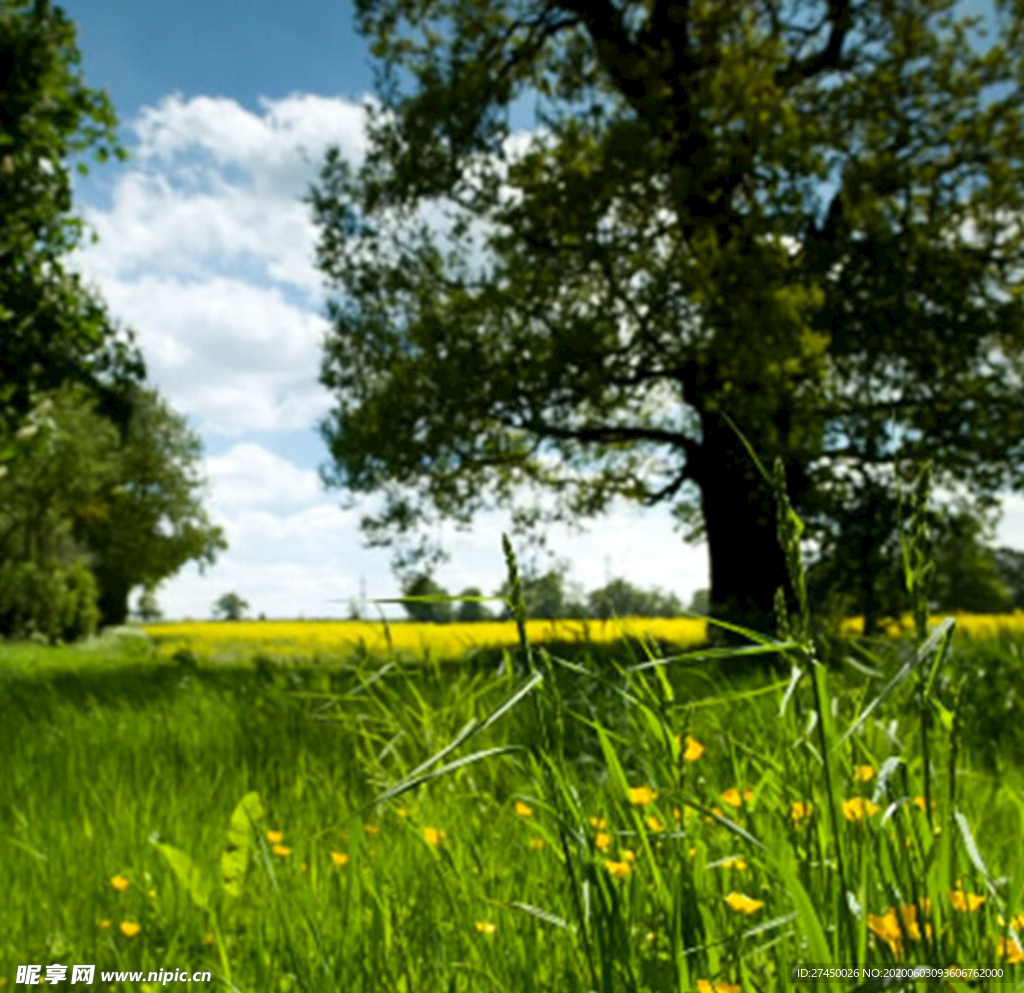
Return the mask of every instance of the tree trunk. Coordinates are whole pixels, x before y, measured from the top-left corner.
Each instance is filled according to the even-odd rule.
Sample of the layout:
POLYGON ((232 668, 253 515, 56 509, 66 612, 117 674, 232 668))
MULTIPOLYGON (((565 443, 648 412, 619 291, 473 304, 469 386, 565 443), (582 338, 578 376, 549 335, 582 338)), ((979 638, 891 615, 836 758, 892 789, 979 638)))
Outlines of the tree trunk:
POLYGON ((100 627, 124 625, 127 619, 129 610, 129 603, 130 585, 123 580, 96 574, 97 584, 99 588, 98 603, 100 614, 100 627))
MULTIPOLYGON (((784 553, 777 539, 777 512, 770 486, 761 476, 745 447, 727 422, 716 413, 702 413, 703 440, 702 455, 697 472, 709 551, 711 616, 767 634, 776 633, 774 602, 777 589, 782 587, 791 610, 795 602, 787 572, 784 553)), ((740 426, 765 468, 771 471, 773 456, 759 447, 757 436, 740 426)), ((747 639, 723 631, 719 639, 729 643, 748 643, 747 639)))

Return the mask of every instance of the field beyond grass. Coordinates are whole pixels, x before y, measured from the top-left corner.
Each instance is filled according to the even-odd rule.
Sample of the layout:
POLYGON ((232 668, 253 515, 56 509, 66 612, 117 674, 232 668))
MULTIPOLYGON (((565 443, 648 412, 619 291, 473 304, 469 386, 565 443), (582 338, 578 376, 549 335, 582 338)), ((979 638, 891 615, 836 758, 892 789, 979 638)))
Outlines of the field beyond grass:
MULTIPOLYGON (((109 637, 79 647, 0 646, 0 755, 5 787, 0 797, 0 985, 14 986, 18 966, 93 964, 99 970, 209 970, 217 987, 238 991, 381 991, 719 993, 810 987, 791 978, 794 966, 898 969, 917 964, 1002 967, 1005 978, 947 979, 936 989, 1020 989, 1024 903, 1021 683, 1024 632, 956 638, 934 618, 930 637, 833 646, 828 666, 814 662, 809 641, 781 636, 784 664, 763 665, 763 655, 700 649, 704 625, 681 642, 647 626, 653 638, 680 645, 675 656, 655 658, 654 648, 565 637, 547 653, 531 643, 561 633, 526 624, 519 646, 491 639, 484 664, 458 628, 403 625, 366 625, 350 651, 327 625, 216 624, 150 628, 150 637, 109 637)), ((120 978, 110 988, 152 991, 161 984, 120 978)), ((830 989, 879 988, 848 977, 830 989)))

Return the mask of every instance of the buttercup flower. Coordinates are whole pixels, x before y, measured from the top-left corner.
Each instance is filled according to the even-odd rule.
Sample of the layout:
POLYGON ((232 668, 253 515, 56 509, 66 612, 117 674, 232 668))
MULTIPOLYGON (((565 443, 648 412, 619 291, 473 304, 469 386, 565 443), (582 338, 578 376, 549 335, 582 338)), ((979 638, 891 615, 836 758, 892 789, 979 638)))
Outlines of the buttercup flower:
POLYGON ((874 777, 875 773, 874 767, 868 764, 855 766, 854 777, 857 782, 868 782, 874 777))
POLYGON ((861 797, 854 798, 842 801, 842 809, 844 817, 849 821, 858 822, 862 821, 865 816, 873 816, 880 808, 869 800, 861 797))
POLYGON ((1005 937, 1000 937, 998 941, 999 958, 1005 960, 1010 964, 1018 964, 1024 961, 1024 951, 1017 942, 1005 937))
POLYGON ((102 930, 109 930, 112 926, 110 919, 103 919, 98 922, 98 927, 102 930))
POLYGON ((748 867, 748 863, 743 858, 731 858, 724 860, 721 864, 721 868, 728 869, 736 869, 739 871, 745 871, 748 867))
POLYGON ((791 805, 791 816, 796 826, 799 827, 805 821, 811 817, 813 810, 813 804, 806 801, 794 801, 791 805))
POLYGON ((123 875, 114 875, 110 880, 112 887, 117 891, 122 892, 127 889, 130 884, 129 879, 123 875))
POLYGON ((867 921, 868 929, 886 943, 895 957, 899 957, 903 950, 902 941, 903 935, 895 911, 891 908, 883 915, 868 915, 867 921))
POLYGON ((266 838, 272 845, 279 844, 283 841, 284 833, 278 830, 267 830, 265 833, 266 838))
POLYGON ((636 861, 636 856, 634 852, 630 850, 624 849, 620 853, 623 861, 625 861, 631 864, 636 861))
POLYGON ((496 931, 496 924, 489 921, 477 921, 475 926, 478 932, 488 935, 493 935, 496 931))
POLYGON ((338 867, 343 867, 348 864, 349 860, 348 854, 332 851, 330 857, 333 864, 338 867))
POLYGON ((741 987, 737 984, 732 984, 725 982, 714 982, 704 979, 698 979, 697 983, 698 993, 740 993, 741 987))
POLYGON ((133 937, 141 931, 141 926, 137 923, 134 922, 122 921, 119 927, 121 933, 127 937, 133 937))
POLYGON ((969 913, 976 912, 986 901, 986 897, 981 895, 965 893, 962 889, 949 889, 948 896, 951 904, 957 911, 969 913))
POLYGON ((607 829, 607 820, 604 818, 600 818, 595 816, 590 818, 590 826, 600 831, 607 829))
POLYGON ((646 823, 649 830, 656 833, 664 831, 664 824, 657 817, 652 815, 646 819, 646 823))
POLYGON ((632 871, 632 867, 628 861, 619 861, 605 860, 605 865, 611 875, 617 878, 624 878, 632 871))
POLYGON ((516 814, 521 817, 531 817, 534 809, 524 802, 520 801, 516 801, 514 807, 516 814))
POLYGON ((372 824, 368 823, 364 825, 364 829, 366 833, 372 836, 378 834, 380 830, 379 826, 372 824))
POLYGON ((446 836, 445 832, 433 827, 424 827, 423 832, 425 840, 431 845, 435 847, 439 846, 446 836))
POLYGON ((646 805, 652 803, 658 796, 658 792, 647 786, 639 786, 641 787, 629 788, 628 793, 630 802, 635 805, 646 805))
POLYGON ((764 907, 764 902, 736 892, 731 892, 723 899, 726 903, 733 911, 745 913, 749 915, 764 907))
POLYGON ((545 846, 545 839, 538 837, 530 839, 529 846, 530 850, 537 851, 542 850, 545 846))
POLYGON ((725 791, 722 795, 722 801, 729 805, 737 808, 741 806, 741 803, 745 801, 749 803, 753 798, 752 790, 744 789, 741 800, 740 791, 734 787, 725 791))
POLYGON ((601 851, 607 851, 611 843, 611 838, 607 833, 599 832, 595 838, 595 846, 601 851))
POLYGON ((289 847, 279 844, 275 844, 272 849, 273 853, 281 857, 288 857, 292 853, 293 849, 289 847))
POLYGON ((685 748, 683 752, 683 760, 689 762, 695 762, 704 754, 705 750, 704 746, 698 741, 689 735, 686 735, 685 748))

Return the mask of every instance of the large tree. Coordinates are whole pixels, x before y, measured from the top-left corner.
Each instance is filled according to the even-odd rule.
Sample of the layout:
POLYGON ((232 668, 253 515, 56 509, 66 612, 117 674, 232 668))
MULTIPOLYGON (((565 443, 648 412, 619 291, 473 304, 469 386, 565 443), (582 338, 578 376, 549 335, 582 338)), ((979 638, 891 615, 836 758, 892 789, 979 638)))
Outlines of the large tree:
POLYGON ((86 387, 66 387, 50 396, 47 413, 22 430, 17 454, 0 478, 0 557, 8 562, 29 564, 42 569, 82 563, 94 578, 101 623, 124 624, 132 589, 153 586, 178 572, 188 561, 208 565, 226 545, 220 528, 212 524, 202 505, 201 443, 181 416, 173 412, 155 392, 135 387, 130 398, 131 412, 124 436, 111 420, 99 412, 97 400, 86 387))
POLYGON ((1024 37, 1022 7, 1002 4, 999 40, 983 51, 949 0, 786 2, 724 0, 357 0, 358 25, 378 62, 378 103, 369 107, 369 152, 357 166, 332 149, 310 198, 320 230, 319 265, 336 290, 321 379, 336 398, 323 429, 333 459, 325 478, 351 492, 383 492, 388 505, 363 524, 378 544, 420 531, 435 513, 466 524, 487 503, 508 503, 523 482, 554 491, 555 509, 524 512, 532 523, 589 517, 620 496, 651 505, 667 501, 710 547, 712 611, 760 627, 770 627, 774 592, 786 583, 772 500, 729 419, 767 463, 782 457, 793 503, 816 528, 840 512, 834 484, 839 467, 895 468, 927 452, 940 482, 968 481, 981 496, 1022 481, 1021 318, 1024 176, 1020 61, 1012 54, 1024 37), (512 136, 510 109, 536 99, 538 128, 512 136))
MULTIPOLYGON (((130 592, 139 587, 151 588, 180 571, 187 563, 196 563, 201 571, 227 546, 222 529, 213 524, 203 504, 206 483, 202 471, 202 444, 185 419, 151 389, 136 388, 130 391, 130 413, 125 438, 111 437, 106 454, 110 464, 107 485, 96 487, 91 500, 72 509, 75 532, 91 555, 91 567, 99 586, 99 605, 103 624, 123 624, 128 616, 130 592)), ((95 414, 85 431, 98 431, 99 419, 95 414)))
POLYGON ((41 392, 70 381, 88 384, 123 426, 129 414, 123 387, 142 376, 142 361, 130 334, 115 327, 99 297, 66 265, 66 256, 82 242, 83 225, 72 209, 71 165, 86 172, 85 154, 91 152, 99 161, 125 155, 117 140, 115 112, 106 93, 87 87, 80 71, 75 28, 61 8, 45 0, 0 0, 0 317, 0 425, 13 426, 22 421, 41 392))

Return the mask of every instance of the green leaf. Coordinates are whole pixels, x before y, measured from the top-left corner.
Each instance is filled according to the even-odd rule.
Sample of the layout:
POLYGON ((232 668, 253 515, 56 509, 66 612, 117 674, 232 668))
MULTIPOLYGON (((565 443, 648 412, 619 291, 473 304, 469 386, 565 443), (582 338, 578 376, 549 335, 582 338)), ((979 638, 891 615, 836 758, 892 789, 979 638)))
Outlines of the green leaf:
POLYGON ((208 908, 210 896, 210 887, 209 882, 199 868, 186 853, 175 847, 170 845, 153 841, 154 845, 164 858, 175 875, 185 888, 195 906, 204 910, 208 908))
POLYGON ((254 829, 266 814, 257 792, 250 792, 243 797, 232 814, 227 834, 227 846, 221 857, 221 873, 223 886, 228 895, 236 898, 240 897, 245 876, 250 862, 254 829))

